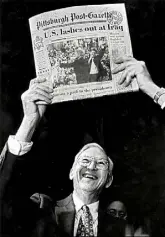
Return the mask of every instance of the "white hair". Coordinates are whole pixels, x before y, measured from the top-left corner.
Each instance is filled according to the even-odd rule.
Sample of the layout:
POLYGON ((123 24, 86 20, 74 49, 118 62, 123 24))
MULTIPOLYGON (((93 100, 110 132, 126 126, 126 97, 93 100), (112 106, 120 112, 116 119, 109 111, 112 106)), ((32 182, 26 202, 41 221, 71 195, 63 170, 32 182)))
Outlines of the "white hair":
POLYGON ((81 149, 77 154, 75 157, 74 162, 74 163, 79 159, 81 154, 88 149, 91 148, 95 147, 101 150, 102 153, 107 157, 109 165, 108 164, 109 174, 110 174, 112 173, 113 167, 114 166, 113 161, 109 158, 104 150, 99 144, 95 143, 89 143, 85 145, 81 148, 81 149))

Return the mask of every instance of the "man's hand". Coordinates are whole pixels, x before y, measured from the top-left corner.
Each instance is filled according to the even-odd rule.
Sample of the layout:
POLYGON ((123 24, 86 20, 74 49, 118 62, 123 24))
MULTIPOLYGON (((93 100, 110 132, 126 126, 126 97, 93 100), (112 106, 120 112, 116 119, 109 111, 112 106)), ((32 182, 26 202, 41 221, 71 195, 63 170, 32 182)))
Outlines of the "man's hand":
POLYGON ((51 103, 52 97, 53 97, 51 93, 53 92, 53 88, 43 83, 47 81, 46 80, 45 78, 38 78, 31 80, 30 85, 28 90, 23 93, 21 97, 23 106, 24 114, 24 116, 30 119, 30 117, 33 117, 36 121, 40 120, 43 116, 45 112, 46 108, 46 105, 51 103))
POLYGON ((104 41, 101 45, 100 43, 100 48, 103 49, 107 48, 106 47, 106 43, 104 41))
POLYGON ((120 64, 111 72, 114 74, 118 73, 119 72, 123 72, 119 81, 119 84, 124 84, 125 87, 129 86, 133 79, 136 78, 140 89, 145 93, 149 95, 149 96, 153 98, 155 94, 155 92, 160 88, 156 86, 152 80, 147 68, 145 64, 145 62, 136 60, 136 59, 130 56, 123 56, 121 57, 116 59, 115 62, 116 64, 120 64))
POLYGON ((47 79, 41 78, 38 78, 31 80, 30 85, 28 90, 23 93, 21 97, 23 106, 24 116, 23 120, 19 129, 15 136, 17 140, 24 142, 28 142, 31 141, 31 138, 40 120, 43 116, 45 112, 46 108, 46 105, 50 104, 53 97, 52 94, 53 90, 52 86, 47 83, 45 83, 47 79))

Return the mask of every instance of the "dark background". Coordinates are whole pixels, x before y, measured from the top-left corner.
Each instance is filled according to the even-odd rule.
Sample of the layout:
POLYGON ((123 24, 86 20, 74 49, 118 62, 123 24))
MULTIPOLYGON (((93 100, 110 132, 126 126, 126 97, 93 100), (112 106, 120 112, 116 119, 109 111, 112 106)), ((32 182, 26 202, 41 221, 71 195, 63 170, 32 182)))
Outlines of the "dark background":
MULTIPOLYGON (((21 170, 14 176, 18 180, 11 191, 17 201, 17 191, 22 191, 22 195, 31 194, 35 192, 42 192, 59 199, 72 191, 72 182, 67 178, 75 155, 83 144, 92 141, 98 142, 104 147, 115 163, 113 185, 106 193, 106 199, 117 199, 124 200, 131 216, 151 216, 155 213, 159 216, 158 206, 163 205, 165 196, 165 127, 164 112, 149 98, 141 92, 139 92, 88 100, 61 103, 49 106, 44 120, 36 132, 34 139, 34 155, 29 159, 21 163, 21 170)), ((145 61, 153 79, 159 86, 165 86, 164 68, 165 42, 165 0, 153 0, 103 1, 81 0, 73 1, 69 0, 51 1, 6 1, 1 3, 1 77, 0 136, 0 149, 2 149, 8 136, 15 133, 23 116, 20 95, 28 88, 29 80, 35 77, 35 72, 28 18, 36 14, 51 10, 74 5, 81 5, 125 2, 134 56, 136 59, 145 61)))

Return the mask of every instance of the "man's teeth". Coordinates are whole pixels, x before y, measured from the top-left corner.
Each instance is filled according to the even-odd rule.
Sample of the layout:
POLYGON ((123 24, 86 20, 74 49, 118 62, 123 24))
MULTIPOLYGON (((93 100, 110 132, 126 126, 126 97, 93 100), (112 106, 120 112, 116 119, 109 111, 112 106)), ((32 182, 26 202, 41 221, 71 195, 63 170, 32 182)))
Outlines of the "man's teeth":
POLYGON ((88 178, 95 180, 97 179, 97 177, 93 175, 88 174, 84 174, 83 177, 88 178))

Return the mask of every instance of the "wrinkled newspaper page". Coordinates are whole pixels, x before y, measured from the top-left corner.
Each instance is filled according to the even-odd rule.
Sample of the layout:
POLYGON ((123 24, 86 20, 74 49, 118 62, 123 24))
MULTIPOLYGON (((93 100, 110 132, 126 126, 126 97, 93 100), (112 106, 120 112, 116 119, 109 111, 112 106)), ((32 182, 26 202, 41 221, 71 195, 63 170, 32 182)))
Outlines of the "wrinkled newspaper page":
POLYGON ((52 103, 73 100, 97 97, 113 94, 134 91, 138 90, 138 85, 136 80, 134 79, 131 85, 127 88, 118 84, 120 78, 122 74, 121 72, 116 75, 111 74, 111 72, 116 66, 113 60, 122 55, 132 55, 132 50, 125 7, 125 4, 109 4, 107 5, 95 5, 70 7, 43 13, 35 16, 29 19, 36 71, 37 77, 46 77, 48 81, 53 84, 54 91, 54 95, 52 103))

